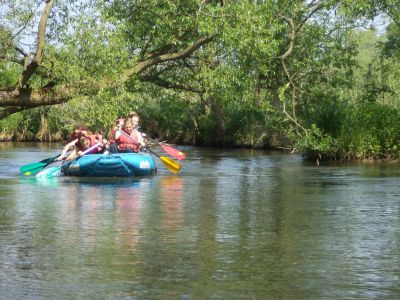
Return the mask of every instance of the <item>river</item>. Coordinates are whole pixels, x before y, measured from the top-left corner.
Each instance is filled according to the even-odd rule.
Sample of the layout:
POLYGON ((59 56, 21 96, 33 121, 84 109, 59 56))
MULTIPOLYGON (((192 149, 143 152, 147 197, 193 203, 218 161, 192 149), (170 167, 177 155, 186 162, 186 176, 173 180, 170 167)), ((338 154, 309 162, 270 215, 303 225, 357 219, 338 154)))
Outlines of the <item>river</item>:
POLYGON ((400 299, 400 169, 398 164, 333 164, 316 166, 303 160, 301 156, 258 150, 181 147, 188 155, 179 174, 173 174, 157 160, 158 175, 138 179, 126 178, 88 178, 66 177, 39 178, 18 176, 19 166, 59 154, 62 144, 0 143, 0 299, 400 299))

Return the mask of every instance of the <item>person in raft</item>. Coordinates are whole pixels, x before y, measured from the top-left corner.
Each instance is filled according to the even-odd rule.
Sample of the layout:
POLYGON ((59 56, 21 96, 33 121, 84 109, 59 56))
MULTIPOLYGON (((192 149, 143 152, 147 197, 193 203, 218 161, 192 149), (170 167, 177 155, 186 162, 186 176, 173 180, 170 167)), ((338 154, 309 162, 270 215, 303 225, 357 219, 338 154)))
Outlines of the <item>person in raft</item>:
POLYGON ((118 152, 123 153, 140 152, 141 148, 145 146, 145 143, 141 133, 138 129, 139 122, 140 120, 139 115, 135 114, 126 118, 122 129, 115 128, 115 143, 111 143, 110 150, 113 154, 118 152))
POLYGON ((91 134, 87 129, 86 127, 82 126, 77 126, 73 132, 72 132, 67 140, 67 143, 72 142, 72 141, 77 139, 79 134, 83 134, 87 136, 91 134))
POLYGON ((61 154, 57 159, 60 160, 65 160, 69 161, 79 156, 83 155, 84 151, 97 144, 102 143, 97 147, 96 147, 86 154, 90 154, 101 153, 103 152, 103 145, 107 145, 107 140, 103 139, 101 132, 97 132, 96 134, 92 135, 87 135, 83 132, 79 132, 76 139, 66 144, 61 154), (67 153, 71 150, 72 150, 68 155, 67 153))
MULTIPOLYGON (((114 123, 112 128, 109 133, 108 139, 109 143, 108 148, 110 149, 114 149, 115 152, 114 153, 118 152, 118 145, 116 141, 115 140, 116 133, 118 130, 122 130, 125 118, 119 117, 114 123)), ((111 150, 110 151, 111 153, 111 150)))

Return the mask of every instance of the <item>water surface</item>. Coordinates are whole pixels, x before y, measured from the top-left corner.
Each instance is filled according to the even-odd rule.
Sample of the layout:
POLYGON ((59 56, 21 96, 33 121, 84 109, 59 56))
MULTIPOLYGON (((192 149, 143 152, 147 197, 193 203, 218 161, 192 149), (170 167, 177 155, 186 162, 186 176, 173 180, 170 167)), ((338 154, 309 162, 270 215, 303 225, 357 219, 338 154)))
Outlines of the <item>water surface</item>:
POLYGON ((135 178, 93 178, 59 177, 37 179, 18 176, 19 166, 59 154, 61 144, 24 144, 0 143, 0 299, 287 299, 396 299, 400 297, 400 173, 398 164, 383 165, 337 164, 315 166, 302 160, 301 156, 255 150, 228 150, 188 147, 180 148, 188 154, 180 173, 174 175, 157 160, 159 172, 155 177, 135 178))

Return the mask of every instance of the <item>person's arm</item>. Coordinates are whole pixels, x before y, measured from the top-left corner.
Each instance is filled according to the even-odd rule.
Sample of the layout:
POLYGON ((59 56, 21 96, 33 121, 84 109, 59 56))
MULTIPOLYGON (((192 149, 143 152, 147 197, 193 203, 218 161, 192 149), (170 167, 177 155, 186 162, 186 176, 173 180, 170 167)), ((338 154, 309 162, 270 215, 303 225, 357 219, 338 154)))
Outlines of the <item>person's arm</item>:
POLYGON ((117 129, 115 133, 115 140, 118 140, 121 135, 121 129, 117 129))
POLYGON ((143 136, 147 136, 146 135, 145 133, 140 133, 142 132, 137 131, 137 135, 138 143, 143 147, 145 147, 146 144, 145 143, 143 136))
POLYGON ((70 142, 71 143, 66 144, 61 154, 58 158, 58 160, 62 160, 66 158, 66 154, 70 149, 71 147, 75 146, 75 145, 78 141, 78 139, 76 139, 70 142))

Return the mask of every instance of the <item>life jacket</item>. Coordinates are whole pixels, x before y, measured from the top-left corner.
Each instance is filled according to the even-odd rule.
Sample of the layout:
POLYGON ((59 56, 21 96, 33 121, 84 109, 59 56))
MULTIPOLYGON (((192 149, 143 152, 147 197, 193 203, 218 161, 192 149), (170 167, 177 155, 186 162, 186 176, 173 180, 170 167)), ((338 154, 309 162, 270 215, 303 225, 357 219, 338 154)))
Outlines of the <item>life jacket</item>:
POLYGON ((132 130, 131 134, 128 136, 132 137, 130 138, 127 136, 125 136, 129 134, 124 131, 123 131, 116 141, 118 144, 118 148, 120 151, 124 151, 128 148, 132 149, 133 152, 139 152, 140 146, 137 136, 138 131, 136 130, 132 130))
MULTIPOLYGON (((91 147, 98 143, 98 142, 102 142, 100 141, 96 140, 97 136, 96 134, 94 134, 87 136, 87 137, 90 143, 90 146, 88 147, 91 147)), ((99 147, 95 147, 95 148, 88 152, 87 154, 95 154, 99 152, 99 147)))

